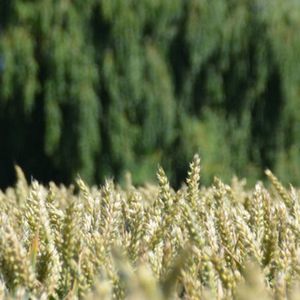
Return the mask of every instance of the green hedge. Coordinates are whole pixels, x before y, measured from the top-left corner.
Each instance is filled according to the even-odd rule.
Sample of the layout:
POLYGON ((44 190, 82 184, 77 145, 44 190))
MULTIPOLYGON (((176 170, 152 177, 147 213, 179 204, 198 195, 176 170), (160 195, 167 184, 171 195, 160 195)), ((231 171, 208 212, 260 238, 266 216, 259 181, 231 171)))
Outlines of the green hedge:
POLYGON ((134 181, 140 182, 146 177, 151 178, 155 164, 162 162, 167 170, 175 170, 171 180, 178 183, 183 177, 184 166, 197 150, 204 159, 205 182, 210 181, 213 173, 225 176, 233 173, 258 179, 264 167, 269 167, 282 174, 285 181, 299 182, 300 97, 300 2, 295 0, 256 0, 192 0, 186 1, 142 0, 111 0, 65 1, 41 0, 37 1, 3 0, 0 7, 0 85, 1 185, 13 181, 13 164, 18 162, 29 174, 42 179, 70 182, 78 172, 90 183, 113 174, 119 179, 127 169, 135 174, 134 181))

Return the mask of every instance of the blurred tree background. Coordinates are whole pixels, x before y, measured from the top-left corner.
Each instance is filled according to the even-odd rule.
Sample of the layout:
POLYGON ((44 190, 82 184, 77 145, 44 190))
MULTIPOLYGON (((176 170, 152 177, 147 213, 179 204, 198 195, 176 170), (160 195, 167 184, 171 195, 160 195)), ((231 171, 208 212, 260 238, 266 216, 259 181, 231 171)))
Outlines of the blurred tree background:
POLYGON ((227 181, 234 174, 259 179, 265 167, 271 168, 286 182, 300 184, 300 1, 296 0, 111 0, 31 0, 0 0, 0 183, 2 187, 14 182, 14 164, 19 164, 27 174, 44 181, 52 180, 68 183, 79 173, 89 183, 98 182, 111 175, 120 180, 127 169, 131 172, 136 183, 153 179, 158 162, 164 166, 174 183, 178 184, 185 177, 186 165, 196 151, 202 158, 203 182, 208 183, 215 174, 227 181))

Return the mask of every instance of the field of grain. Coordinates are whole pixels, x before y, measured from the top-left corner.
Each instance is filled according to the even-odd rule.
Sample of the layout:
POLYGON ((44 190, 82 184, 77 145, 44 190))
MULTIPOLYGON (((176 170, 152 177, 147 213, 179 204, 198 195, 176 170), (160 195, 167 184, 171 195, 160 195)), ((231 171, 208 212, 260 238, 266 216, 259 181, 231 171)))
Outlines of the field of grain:
POLYGON ((44 186, 35 181, 27 182, 20 168, 16 167, 18 180, 15 187, 0 192, 0 299, 150 299, 154 300, 165 299, 300 299, 300 208, 299 191, 292 187, 284 187, 270 171, 266 171, 269 184, 258 182, 252 190, 246 189, 244 182, 234 178, 229 186, 216 177, 211 186, 205 187, 200 186, 200 159, 196 154, 190 165, 185 184, 178 190, 172 189, 163 169, 159 168, 157 174, 158 184, 134 187, 130 181, 122 188, 111 180, 107 180, 102 187, 89 187, 79 177, 73 187, 58 186, 53 183, 44 186))

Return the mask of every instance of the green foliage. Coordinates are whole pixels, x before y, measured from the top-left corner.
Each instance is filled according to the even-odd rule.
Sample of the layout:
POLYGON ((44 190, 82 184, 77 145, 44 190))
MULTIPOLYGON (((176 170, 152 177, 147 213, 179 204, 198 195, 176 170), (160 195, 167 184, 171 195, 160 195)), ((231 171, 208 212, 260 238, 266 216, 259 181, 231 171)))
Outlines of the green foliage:
MULTIPOLYGON (((300 69, 298 55, 300 48, 300 5, 298 0, 238 0, 212 0, 168 1, 158 0, 128 1, 112 0, 64 1, 44 0, 38 1, 2 0, 0 10, 0 61, 4 63, 0 70, 0 124, 3 170, 12 176, 13 163, 17 162, 36 177, 70 182, 78 172, 90 183, 113 174, 120 179, 125 170, 132 169, 135 182, 142 182, 144 178, 153 174, 153 165, 162 161, 167 170, 177 171, 170 180, 178 183, 183 180, 185 164, 196 150, 204 157, 204 181, 209 182, 215 174, 231 174, 233 170, 237 175, 252 178, 262 175, 263 167, 270 167, 281 173, 285 181, 299 182, 299 121, 300 69)), ((5 184, 5 179, 0 179, 1 184, 5 184)))

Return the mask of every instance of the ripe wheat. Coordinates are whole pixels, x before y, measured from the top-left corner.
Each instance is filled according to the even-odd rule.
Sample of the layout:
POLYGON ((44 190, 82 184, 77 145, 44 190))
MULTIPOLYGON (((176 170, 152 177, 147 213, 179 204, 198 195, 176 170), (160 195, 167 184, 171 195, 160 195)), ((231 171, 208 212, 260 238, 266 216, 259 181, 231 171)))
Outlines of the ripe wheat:
POLYGON ((0 193, 0 299, 154 299, 240 299, 297 299, 300 292, 300 208, 299 192, 293 188, 286 189, 270 171, 265 171, 272 186, 268 189, 261 183, 257 183, 253 190, 246 190, 243 181, 233 180, 231 185, 226 185, 216 177, 211 187, 200 187, 200 158, 196 155, 190 167, 185 185, 176 191, 171 188, 163 168, 158 169, 158 185, 136 188, 129 182, 124 189, 109 180, 100 188, 87 186, 81 178, 77 179, 78 192, 72 187, 57 186, 51 182, 47 188, 36 181, 28 184, 20 168, 16 168, 18 180, 15 187, 0 193))

